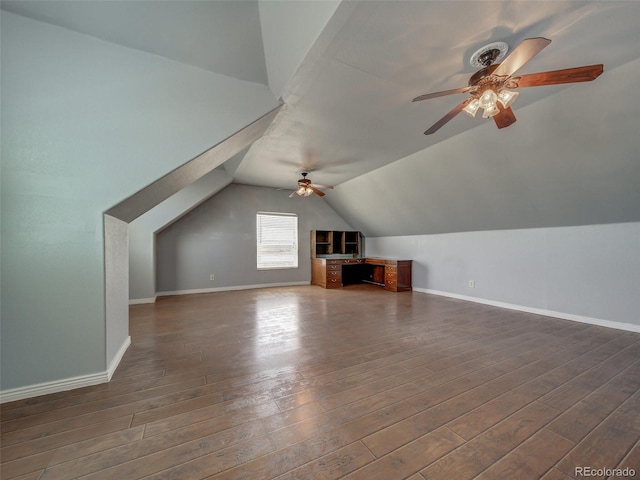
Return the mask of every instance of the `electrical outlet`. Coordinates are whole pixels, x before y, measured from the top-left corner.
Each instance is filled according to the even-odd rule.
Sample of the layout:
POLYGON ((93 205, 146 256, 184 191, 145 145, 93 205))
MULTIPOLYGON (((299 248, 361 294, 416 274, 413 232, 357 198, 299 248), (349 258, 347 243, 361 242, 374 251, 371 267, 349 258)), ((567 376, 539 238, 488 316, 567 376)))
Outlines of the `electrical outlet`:
POLYGON ((215 276, 216 275, 212 274, 210 276, 210 281, 214 281, 215 276))
POLYGON ((469 284, 469 288, 475 288, 475 281, 473 280, 471 280, 467 283, 469 284))

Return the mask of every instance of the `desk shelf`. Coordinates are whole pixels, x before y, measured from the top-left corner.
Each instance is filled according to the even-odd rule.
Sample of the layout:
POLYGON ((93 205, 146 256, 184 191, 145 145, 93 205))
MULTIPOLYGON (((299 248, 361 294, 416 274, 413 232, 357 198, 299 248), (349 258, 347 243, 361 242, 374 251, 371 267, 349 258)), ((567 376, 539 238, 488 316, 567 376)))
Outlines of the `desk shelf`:
POLYGON ((326 257, 333 255, 349 256, 353 258, 362 256, 364 243, 361 232, 355 231, 311 230, 311 258, 326 257))

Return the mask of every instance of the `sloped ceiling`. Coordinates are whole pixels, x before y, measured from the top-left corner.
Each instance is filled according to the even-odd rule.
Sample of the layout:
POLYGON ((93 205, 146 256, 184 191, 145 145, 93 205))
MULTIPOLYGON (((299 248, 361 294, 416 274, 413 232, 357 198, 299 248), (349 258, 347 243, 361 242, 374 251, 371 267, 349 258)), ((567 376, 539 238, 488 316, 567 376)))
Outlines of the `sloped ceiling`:
POLYGON ((311 169, 313 182, 339 186, 324 197, 349 222, 369 235, 398 235, 640 221, 640 101, 634 86, 640 71, 640 2, 392 2, 343 2, 292 79, 283 98, 286 105, 265 136, 253 145, 234 175, 243 183, 279 186, 294 185, 300 170, 311 169), (464 86, 475 70, 468 62, 472 53, 487 43, 504 40, 512 49, 527 37, 547 37, 553 42, 518 72, 523 74, 600 63, 605 65, 605 73, 594 82, 524 89, 513 107, 518 122, 499 131, 492 121, 460 115, 432 136, 423 136, 423 132, 465 97, 457 94, 412 104, 411 99, 419 94, 464 86))
POLYGON ((2 0, 2 9, 8 11, 99 38, 123 46, 147 52, 242 80, 267 84, 267 75, 257 1, 170 1, 100 0, 83 1, 71 0, 2 0))
POLYGON ((640 221, 640 99, 635 86, 639 74, 640 2, 506 2, 343 2, 289 85, 283 112, 264 137, 253 145, 235 175, 245 183, 284 186, 283 178, 294 184, 300 170, 311 169, 313 182, 338 185, 324 197, 351 224, 369 235, 400 235, 640 221), (475 70, 468 61, 472 53, 487 43, 504 40, 512 49, 527 37, 544 36, 553 42, 519 72, 523 74, 600 63, 605 65, 605 73, 592 83, 523 89, 513 108, 519 121, 499 131, 492 121, 460 115, 431 137, 421 134, 465 97, 458 95, 411 104, 411 99, 420 94, 464 86, 475 70))
MULTIPOLYGON (((640 2, 618 1, 515 2, 511 1, 391 1, 346 1, 323 11, 334 12, 281 92, 285 105, 265 135, 228 169, 238 183, 292 189, 302 170, 310 170, 313 182, 338 186, 324 198, 349 222, 369 235, 396 235, 636 221, 640 221, 640 99, 635 87, 640 72, 640 2), (525 37, 546 36, 553 42, 518 72, 524 74, 603 62, 606 71, 592 83, 524 89, 513 107, 518 121, 507 129, 497 130, 492 121, 459 115, 434 135, 424 137, 423 132, 465 97, 456 95, 411 104, 411 99, 419 94, 464 86, 475 70, 468 61, 472 53, 489 42, 504 41, 513 50, 525 37)), ((179 60, 240 78, 266 83, 266 71, 278 69, 275 52, 265 58, 263 42, 254 35, 261 27, 257 2, 3 2, 3 6, 48 22, 68 22, 63 26, 171 58, 180 45, 179 60), (89 17, 89 5, 102 5, 101 31, 89 17), (68 5, 58 19, 40 4, 55 4, 68 5), (175 35, 158 38, 168 17, 175 35), (131 36, 136 29, 144 31, 144 45, 136 45, 131 36), (145 7, 144 15, 131 12, 145 7)), ((278 31, 276 19, 270 10, 269 36, 278 31)), ((279 8, 280 21, 287 24, 286 9, 279 8)))
POLYGON ((447 139, 395 162, 341 184, 327 195, 327 200, 352 225, 370 236, 409 235, 416 234, 582 225, 640 221, 640 169, 639 142, 640 102, 633 96, 640 59, 607 72, 607 88, 595 102, 584 101, 585 94, 579 88, 560 91, 519 111, 519 122, 499 132, 491 121, 447 139), (619 102, 617 95, 627 96, 627 102, 619 102))

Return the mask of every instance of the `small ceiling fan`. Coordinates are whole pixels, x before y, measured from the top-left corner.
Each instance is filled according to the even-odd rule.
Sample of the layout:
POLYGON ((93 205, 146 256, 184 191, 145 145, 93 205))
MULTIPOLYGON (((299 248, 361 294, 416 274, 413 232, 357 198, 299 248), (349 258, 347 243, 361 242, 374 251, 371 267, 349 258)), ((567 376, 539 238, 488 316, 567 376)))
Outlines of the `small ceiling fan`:
POLYGON ((530 74, 519 76, 513 76, 517 71, 549 44, 551 40, 540 37, 524 39, 510 54, 505 57, 508 47, 505 42, 494 42, 480 49, 473 54, 470 61, 473 66, 483 68, 470 77, 467 87, 426 94, 413 98, 413 102, 459 93, 468 93, 472 95, 459 104, 426 131, 425 135, 433 134, 463 110, 473 118, 479 109, 483 109, 483 118, 493 118, 498 128, 504 128, 514 123, 516 119, 511 107, 519 93, 508 89, 591 81, 598 77, 603 71, 603 64, 592 65, 530 74))
POLYGON ((296 195, 307 197, 313 194, 320 196, 325 196, 325 193, 319 189, 333 189, 333 186, 324 185, 316 184, 311 183, 311 180, 307 178, 308 172, 303 172, 302 175, 303 178, 299 179, 297 188, 289 195, 290 198, 296 195))

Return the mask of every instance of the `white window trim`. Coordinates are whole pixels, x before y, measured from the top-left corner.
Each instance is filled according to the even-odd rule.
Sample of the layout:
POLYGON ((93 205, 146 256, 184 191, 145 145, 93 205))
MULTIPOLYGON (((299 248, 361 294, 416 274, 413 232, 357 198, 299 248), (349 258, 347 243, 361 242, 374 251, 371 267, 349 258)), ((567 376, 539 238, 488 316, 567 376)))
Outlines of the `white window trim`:
POLYGON ((299 268, 298 261, 298 215, 293 213, 269 212, 259 211, 256 215, 256 264, 257 270, 295 269, 299 268), (265 249, 268 253, 269 245, 261 244, 262 235, 261 234, 261 229, 266 227, 261 223, 262 219, 267 220, 265 217, 285 217, 294 219, 295 227, 292 232, 294 238, 287 238, 284 243, 280 245, 272 243, 271 247, 276 250, 273 257, 278 258, 278 250, 290 248, 291 251, 282 255, 284 257, 289 256, 291 263, 284 265, 278 265, 277 261, 270 263, 264 260, 265 249), (261 257, 263 261, 261 264, 261 257))

